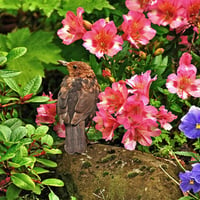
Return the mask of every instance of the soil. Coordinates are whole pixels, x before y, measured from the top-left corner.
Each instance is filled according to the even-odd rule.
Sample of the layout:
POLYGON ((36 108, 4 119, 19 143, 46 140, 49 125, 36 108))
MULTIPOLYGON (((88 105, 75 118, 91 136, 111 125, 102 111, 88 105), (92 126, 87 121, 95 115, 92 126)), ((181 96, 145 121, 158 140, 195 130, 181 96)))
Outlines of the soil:
POLYGON ((162 158, 155 157, 151 154, 144 153, 139 151, 128 151, 123 148, 100 144, 97 144, 88 146, 87 152, 83 154, 68 155, 67 153, 63 153, 62 157, 58 158, 58 166, 57 170, 58 178, 61 178, 65 183, 65 188, 60 189, 59 193, 63 193, 61 199, 65 200, 70 199, 70 196, 74 196, 79 200, 141 200, 178 200, 182 195, 178 185, 172 181, 173 180, 166 175, 167 172, 172 177, 178 181, 178 174, 180 170, 174 161, 162 158))

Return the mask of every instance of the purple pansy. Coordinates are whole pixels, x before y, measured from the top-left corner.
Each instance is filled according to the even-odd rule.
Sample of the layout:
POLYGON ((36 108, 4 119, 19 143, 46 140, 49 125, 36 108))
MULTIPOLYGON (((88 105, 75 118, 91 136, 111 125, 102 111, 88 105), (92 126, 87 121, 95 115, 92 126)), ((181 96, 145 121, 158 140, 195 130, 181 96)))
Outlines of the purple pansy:
POLYGON ((200 108, 195 106, 191 106, 191 107, 186 115, 182 117, 181 121, 181 125, 180 123, 179 128, 186 136, 187 137, 191 139, 195 139, 200 137, 200 108))
POLYGON ((196 192, 200 191, 200 183, 197 182, 194 177, 195 175, 196 174, 191 171, 186 171, 185 173, 181 172, 180 171, 179 176, 181 180, 180 187, 183 192, 187 192, 188 191, 193 190, 194 193, 198 193, 196 192))

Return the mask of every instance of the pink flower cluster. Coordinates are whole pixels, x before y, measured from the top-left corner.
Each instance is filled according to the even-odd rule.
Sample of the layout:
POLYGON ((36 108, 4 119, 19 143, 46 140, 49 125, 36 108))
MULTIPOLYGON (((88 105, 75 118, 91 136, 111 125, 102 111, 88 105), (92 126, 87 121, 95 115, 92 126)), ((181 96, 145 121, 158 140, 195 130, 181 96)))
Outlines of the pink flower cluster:
POLYGON ((126 0, 126 5, 129 10, 141 12, 147 12, 147 15, 151 22, 160 26, 160 25, 164 26, 169 25, 171 29, 176 29, 178 28, 182 30, 187 28, 192 25, 193 26, 194 26, 195 31, 197 31, 197 27, 196 26, 199 21, 200 17, 199 13, 200 7, 200 0, 148 0, 126 0))
MULTIPOLYGON (((59 137, 65 137, 65 128, 64 124, 62 124, 58 122, 56 122, 56 103, 50 103, 48 104, 41 104, 37 109, 36 121, 37 125, 47 124, 56 124, 53 129, 54 129, 59 137)), ((53 94, 50 92, 49 91, 49 95, 45 95, 44 92, 42 96, 46 96, 49 97, 49 101, 53 101, 54 99, 52 98, 53 94)))
POLYGON ((179 62, 179 66, 177 70, 177 74, 173 73, 169 75, 167 79, 166 86, 171 93, 176 93, 179 97, 183 99, 187 99, 190 96, 196 97, 200 97, 200 79, 196 79, 197 68, 192 64, 191 63, 192 57, 189 53, 185 52, 187 53, 183 53, 181 57, 179 62))
POLYGON ((149 19, 145 18, 145 15, 142 13, 134 11, 130 11, 128 14, 123 16, 124 20, 121 26, 120 26, 124 33, 123 36, 118 35, 117 32, 118 31, 113 21, 108 22, 104 19, 100 19, 94 23, 90 26, 87 26, 88 30, 86 30, 86 23, 82 16, 84 12, 83 8, 78 7, 77 12, 77 16, 70 11, 67 12, 66 17, 62 22, 63 26, 62 28, 58 30, 57 35, 62 39, 64 44, 68 45, 72 43, 77 40, 81 39, 84 41, 83 46, 93 54, 94 54, 99 58, 103 57, 105 54, 112 57, 122 50, 123 39, 128 41, 132 44, 138 49, 138 44, 145 45, 156 35, 156 31, 151 28, 151 23, 149 19))
POLYGON ((166 110, 164 106, 161 106, 158 111, 154 106, 149 105, 149 91, 151 83, 157 79, 156 77, 152 78, 150 76, 151 71, 146 72, 139 75, 134 75, 132 78, 125 81, 114 82, 111 87, 113 88, 107 87, 103 93, 102 91, 99 95, 100 102, 97 105, 99 111, 96 112, 96 116, 92 119, 96 122, 96 129, 102 132, 104 139, 109 140, 113 138, 115 129, 121 125, 127 130, 123 137, 122 142, 127 150, 134 150, 136 146, 136 141, 143 145, 147 146, 151 145, 152 141, 151 137, 159 136, 161 134, 161 130, 158 127, 159 123, 163 129, 169 130, 173 127, 168 123, 172 121, 177 117, 166 110))

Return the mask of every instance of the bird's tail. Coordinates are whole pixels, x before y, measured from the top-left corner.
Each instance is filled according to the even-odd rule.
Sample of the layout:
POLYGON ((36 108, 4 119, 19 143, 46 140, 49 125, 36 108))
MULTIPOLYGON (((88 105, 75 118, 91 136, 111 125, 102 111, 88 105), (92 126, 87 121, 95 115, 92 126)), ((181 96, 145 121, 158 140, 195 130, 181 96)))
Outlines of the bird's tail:
POLYGON ((85 152, 87 145, 87 139, 85 133, 85 122, 83 121, 76 125, 66 125, 66 134, 65 143, 65 147, 64 147, 66 152, 70 154, 78 153, 82 153, 85 152))

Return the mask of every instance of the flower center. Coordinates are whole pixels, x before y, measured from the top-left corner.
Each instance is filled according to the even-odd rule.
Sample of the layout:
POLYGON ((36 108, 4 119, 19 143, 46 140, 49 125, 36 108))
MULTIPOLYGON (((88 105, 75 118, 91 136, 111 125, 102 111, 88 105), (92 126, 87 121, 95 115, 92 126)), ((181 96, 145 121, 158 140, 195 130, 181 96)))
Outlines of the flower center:
POLYGON ((196 123, 196 129, 200 129, 200 123, 196 123))
POLYGON ((192 179, 191 178, 189 184, 192 185, 194 185, 194 180, 192 179))

